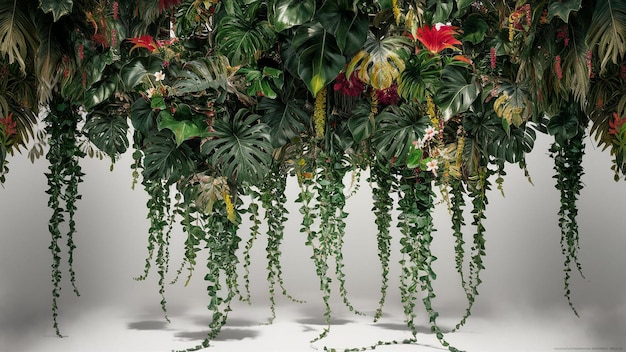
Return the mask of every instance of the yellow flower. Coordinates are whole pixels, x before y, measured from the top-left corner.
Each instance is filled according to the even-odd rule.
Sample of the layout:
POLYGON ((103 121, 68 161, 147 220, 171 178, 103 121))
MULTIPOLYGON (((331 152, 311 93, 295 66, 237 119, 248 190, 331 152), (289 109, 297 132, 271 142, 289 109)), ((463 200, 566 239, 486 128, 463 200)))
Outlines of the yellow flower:
POLYGON ((400 23, 401 11, 398 4, 398 0, 392 0, 392 5, 394 16, 395 17, 396 25, 399 25, 400 23))
POLYGON ((225 191, 223 191, 223 197, 226 208, 227 216, 228 220, 232 222, 232 223, 236 223, 236 216, 233 201, 232 203, 231 197, 229 193, 225 191))
POLYGON ((326 107, 327 89, 328 88, 324 87, 317 93, 315 101, 315 106, 313 119, 316 136, 316 138, 323 138, 324 134, 326 115, 326 107))

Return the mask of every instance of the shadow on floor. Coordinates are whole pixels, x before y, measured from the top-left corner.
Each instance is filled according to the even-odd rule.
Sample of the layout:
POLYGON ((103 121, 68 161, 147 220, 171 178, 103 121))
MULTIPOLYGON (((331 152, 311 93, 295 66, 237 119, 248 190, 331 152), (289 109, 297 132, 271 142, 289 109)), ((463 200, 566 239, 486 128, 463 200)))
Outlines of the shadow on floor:
MULTIPOLYGON (((244 329, 222 328, 218 336, 212 340, 216 341, 241 340, 248 338, 254 338, 259 336, 259 332, 251 329, 244 329)), ((180 332, 173 335, 178 338, 189 340, 202 340, 206 338, 209 332, 207 329, 203 331, 187 332, 180 332)))

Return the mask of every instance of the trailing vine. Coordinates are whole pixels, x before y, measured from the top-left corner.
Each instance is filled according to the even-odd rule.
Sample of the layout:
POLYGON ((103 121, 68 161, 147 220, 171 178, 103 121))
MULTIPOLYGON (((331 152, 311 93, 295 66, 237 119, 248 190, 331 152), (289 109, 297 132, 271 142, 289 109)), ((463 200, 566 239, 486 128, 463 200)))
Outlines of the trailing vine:
POLYGON ((407 325, 416 341, 417 329, 414 322, 416 316, 415 309, 415 302, 419 287, 425 295, 422 300, 430 322, 432 331, 443 346, 454 352, 458 351, 445 340, 444 335, 436 320, 439 314, 432 306, 432 300, 436 297, 432 284, 436 277, 432 264, 436 259, 431 250, 433 226, 432 212, 434 208, 434 202, 435 194, 432 189, 431 176, 422 171, 416 179, 413 170, 409 170, 403 175, 403 179, 398 189, 399 195, 398 208, 400 212, 398 226, 403 237, 400 239, 402 258, 400 262, 402 269, 400 291, 407 325))
POLYGON ((469 196, 472 201, 472 226, 476 227, 473 236, 467 281, 465 292, 468 300, 468 305, 465 313, 456 326, 454 330, 457 330, 464 325, 471 314, 471 310, 479 293, 477 288, 482 282, 480 275, 484 268, 483 259, 486 254, 485 249, 485 228, 482 221, 486 218, 485 213, 488 202, 487 193, 490 189, 491 182, 488 179, 493 172, 486 167, 479 168, 477 179, 472 182, 468 183, 469 196))
POLYGON ((275 164, 271 171, 267 180, 262 188, 261 198, 263 207, 265 211, 265 217, 268 227, 267 234, 266 257, 268 261, 267 267, 268 273, 267 279, 269 283, 270 303, 271 314, 270 323, 275 319, 276 315, 275 286, 278 285, 281 289, 284 296, 295 302, 302 303, 302 301, 294 299, 286 290, 282 276, 282 266, 280 262, 280 257, 281 253, 280 248, 284 235, 284 223, 286 222, 288 212, 285 206, 287 199, 285 193, 287 182, 285 175, 280 172, 279 164, 275 164))
POLYGON ((451 207, 450 209, 453 235, 455 239, 455 244, 454 248, 455 252, 455 268, 460 276, 462 288, 467 292, 468 290, 464 272, 465 252, 464 246, 465 244, 463 229, 465 225, 464 215, 463 215, 466 203, 464 198, 465 190, 462 183, 459 179, 452 178, 449 183, 451 190, 451 207))
POLYGON ((148 277, 153 260, 157 267, 159 293, 161 297, 160 305, 165 316, 166 321, 170 321, 167 315, 167 303, 165 295, 165 288, 166 276, 169 270, 169 246, 174 214, 170 214, 170 204, 171 204, 169 187, 166 182, 144 179, 143 184, 149 198, 146 204, 148 211, 147 217, 150 221, 150 226, 148 230, 148 239, 147 244, 148 254, 145 260, 144 272, 141 276, 135 278, 135 280, 142 281, 148 277))
POLYGON ((52 281, 53 285, 52 296, 53 327, 57 336, 62 337, 57 320, 58 314, 57 300, 60 296, 62 275, 60 267, 61 263, 61 247, 60 242, 65 234, 68 256, 67 261, 71 284, 76 295, 81 296, 76 286, 76 275, 73 267, 75 244, 74 237, 76 230, 75 218, 76 201, 81 198, 78 192, 78 186, 82 181, 83 174, 78 161, 85 155, 78 146, 77 139, 79 135, 77 125, 81 116, 73 111, 71 105, 64 101, 56 101, 51 104, 51 110, 45 118, 46 132, 49 137, 49 148, 45 158, 51 163, 46 174, 48 187, 46 192, 49 196, 48 205, 53 213, 49 220, 49 231, 51 235, 51 244, 49 248, 52 253, 53 260, 52 269, 52 281), (67 230, 64 235, 62 229, 63 224, 67 224, 67 230))
POLYGON ((374 203, 372 210, 376 217, 375 222, 377 226, 377 243, 378 255, 381 266, 381 296, 379 300, 379 304, 374 317, 374 322, 382 317, 384 304, 385 304, 388 287, 389 264, 391 253, 391 241, 392 237, 390 231, 392 219, 391 212, 393 208, 393 200, 391 196, 393 185, 393 181, 389 169, 385 169, 381 164, 377 163, 371 167, 371 175, 370 180, 377 185, 371 189, 374 203))
POLYGON ((584 170, 582 164, 585 146, 584 139, 584 131, 579 131, 575 136, 568 140, 553 143, 550 149, 551 156, 554 160, 554 166, 556 183, 555 187, 559 190, 560 194, 559 225, 561 232, 560 241, 562 253, 565 257, 564 264, 564 295, 567 299, 569 306, 578 317, 578 313, 573 304, 571 297, 570 284, 572 265, 576 267, 580 275, 584 278, 581 265, 578 258, 578 254, 580 247, 578 225, 577 221, 578 209, 576 204, 579 194, 583 187, 581 180, 584 170))

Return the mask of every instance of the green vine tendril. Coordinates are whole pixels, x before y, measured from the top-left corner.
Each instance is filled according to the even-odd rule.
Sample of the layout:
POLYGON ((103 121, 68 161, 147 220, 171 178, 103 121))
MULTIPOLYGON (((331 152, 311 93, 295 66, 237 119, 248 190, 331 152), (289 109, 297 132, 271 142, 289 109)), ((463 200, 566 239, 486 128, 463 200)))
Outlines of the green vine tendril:
POLYGON ((86 155, 80 149, 77 142, 78 131, 76 126, 81 116, 71 110, 70 104, 64 102, 52 102, 51 110, 44 120, 46 124, 45 130, 49 137, 49 149, 45 158, 50 162, 49 171, 46 175, 48 182, 48 188, 46 192, 49 196, 48 206, 52 209, 53 213, 49 221, 49 231, 51 235, 51 244, 49 248, 52 253, 53 260, 52 269, 52 281, 53 285, 52 296, 53 327, 57 336, 62 337, 57 320, 58 316, 58 307, 57 300, 60 296, 62 275, 60 267, 61 263, 61 249, 59 243, 63 237, 61 226, 67 221, 68 228, 65 234, 68 251, 68 269, 71 284, 76 295, 81 296, 76 286, 76 275, 73 268, 74 252, 76 248, 74 237, 76 230, 75 218, 76 203, 81 197, 78 193, 78 186, 84 175, 79 164, 79 160, 86 155))

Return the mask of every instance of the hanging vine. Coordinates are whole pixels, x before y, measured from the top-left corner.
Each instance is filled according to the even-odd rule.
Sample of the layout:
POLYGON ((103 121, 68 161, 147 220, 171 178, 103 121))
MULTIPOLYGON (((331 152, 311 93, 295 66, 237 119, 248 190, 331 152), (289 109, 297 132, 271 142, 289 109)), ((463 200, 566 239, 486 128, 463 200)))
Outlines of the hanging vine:
POLYGON ((559 225, 561 232, 560 241, 562 252, 565 258, 564 263, 564 293, 570 307, 578 317, 578 313, 573 304, 571 297, 570 284, 572 265, 576 267, 580 275, 584 278, 581 265, 578 258, 578 254, 580 247, 578 225, 577 221, 578 209, 576 204, 579 194, 583 187, 581 180, 584 170, 582 164, 585 146, 584 141, 584 131, 579 131, 575 136, 564 142, 554 142, 550 148, 551 157, 554 159, 554 166, 556 183, 555 187, 559 190, 560 194, 559 225))
POLYGON ((82 181, 83 174, 78 161, 85 156, 78 146, 77 139, 79 135, 77 125, 82 116, 73 111, 71 105, 67 102, 58 99, 51 104, 51 110, 45 118, 49 149, 45 158, 51 163, 46 174, 48 187, 46 192, 49 196, 48 205, 53 212, 49 222, 49 231, 51 235, 51 244, 49 248, 52 253, 53 260, 52 269, 52 281, 53 285, 52 296, 53 326, 57 336, 62 337, 57 320, 58 314, 57 300, 60 296, 62 275, 60 267, 61 263, 61 247, 60 242, 65 235, 68 252, 68 257, 67 261, 71 284, 76 295, 80 295, 76 285, 76 275, 73 267, 75 244, 74 237, 76 230, 75 218, 76 202, 81 197, 78 192, 78 186, 82 181), (67 224, 67 231, 63 233, 63 224, 67 224))
POLYGON ((287 291, 284 285, 282 274, 282 266, 280 262, 280 258, 281 252, 280 248, 284 235, 284 223, 286 222, 288 212, 285 206, 287 199, 285 193, 287 182, 286 175, 281 172, 279 164, 275 164, 262 188, 261 198, 263 207, 265 211, 265 218, 268 225, 267 234, 266 257, 268 261, 267 267, 268 273, 267 279, 269 283, 270 305, 271 312, 270 323, 275 319, 276 313, 275 288, 277 284, 281 289, 282 294, 291 300, 300 303, 304 301, 294 299, 287 291))
POLYGON ((385 169, 381 164, 375 163, 371 168, 371 175, 370 180, 377 186, 372 188, 372 194, 374 202, 372 210, 376 217, 375 222, 377 226, 377 243, 378 255, 381 266, 381 296, 379 301, 379 305, 374 316, 374 322, 382 317, 384 304, 385 304, 388 287, 389 264, 391 253, 391 241, 392 237, 390 231, 392 219, 391 212, 393 208, 393 198, 390 196, 393 188, 393 181, 389 169, 385 169))
POLYGON ((175 213, 170 213, 170 190, 167 183, 159 180, 155 181, 144 179, 143 184, 145 190, 149 197, 147 202, 148 214, 147 216, 150 221, 150 226, 148 230, 148 239, 147 244, 148 254, 145 260, 144 272, 141 276, 135 278, 135 280, 142 281, 148 277, 153 261, 157 268, 159 293, 161 297, 161 307, 166 321, 170 321, 167 315, 167 303, 165 295, 165 291, 166 276, 169 271, 169 247, 172 228, 175 213))

